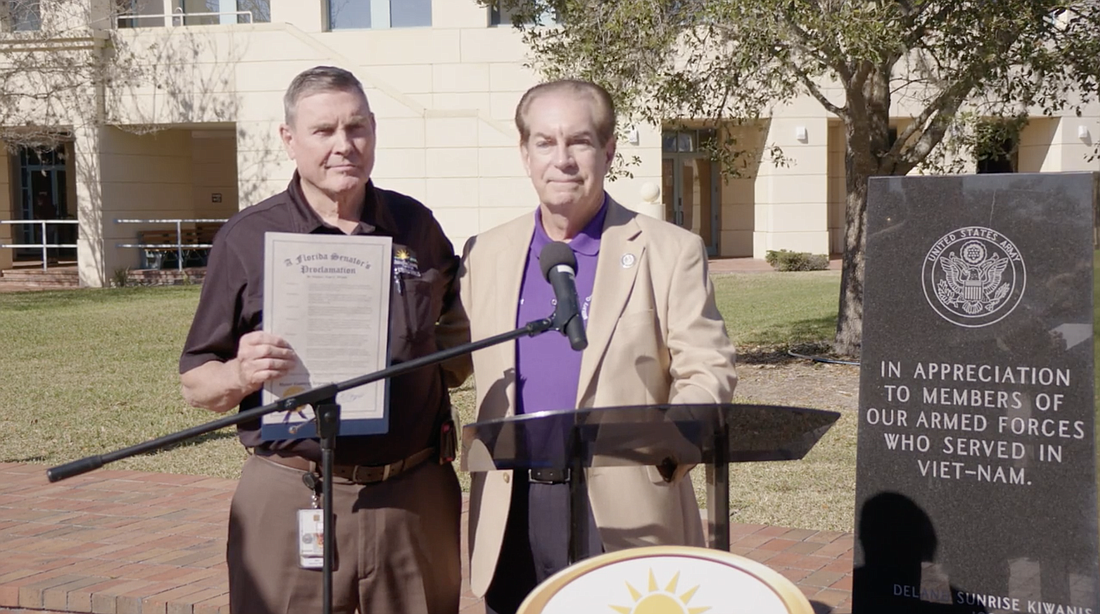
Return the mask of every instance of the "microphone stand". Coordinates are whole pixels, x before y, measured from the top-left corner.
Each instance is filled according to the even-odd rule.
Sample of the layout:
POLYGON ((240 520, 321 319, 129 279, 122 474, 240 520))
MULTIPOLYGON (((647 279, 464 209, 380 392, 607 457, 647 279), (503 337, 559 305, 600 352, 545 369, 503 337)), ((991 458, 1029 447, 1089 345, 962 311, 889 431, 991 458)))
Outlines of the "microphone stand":
POLYGON ((108 463, 163 448, 187 439, 226 427, 253 420, 270 413, 292 410, 305 405, 313 405, 322 454, 323 513, 323 614, 330 614, 332 610, 332 572, 334 563, 335 543, 331 528, 334 523, 332 488, 332 477, 335 441, 339 431, 340 407, 336 402, 337 393, 380 380, 397 376, 427 366, 524 336, 535 336, 552 329, 564 333, 564 324, 556 312, 549 318, 533 321, 511 331, 437 352, 342 382, 325 385, 283 398, 270 404, 244 411, 106 454, 90 456, 47 469, 48 482, 55 482, 98 469, 108 463))

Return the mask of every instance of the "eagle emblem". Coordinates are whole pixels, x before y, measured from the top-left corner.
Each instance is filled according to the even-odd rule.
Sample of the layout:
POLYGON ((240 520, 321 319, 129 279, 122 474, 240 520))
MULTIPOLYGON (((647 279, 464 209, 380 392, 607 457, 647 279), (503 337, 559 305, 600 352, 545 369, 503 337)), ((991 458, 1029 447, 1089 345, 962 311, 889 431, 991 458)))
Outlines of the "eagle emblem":
POLYGON ((1014 244, 999 232, 984 227, 967 227, 949 233, 937 241, 926 257, 924 264, 924 278, 925 294, 931 306, 941 317, 961 326, 971 327, 984 326, 1000 320, 1013 310, 1023 295, 1026 274, 1022 256, 1014 244))

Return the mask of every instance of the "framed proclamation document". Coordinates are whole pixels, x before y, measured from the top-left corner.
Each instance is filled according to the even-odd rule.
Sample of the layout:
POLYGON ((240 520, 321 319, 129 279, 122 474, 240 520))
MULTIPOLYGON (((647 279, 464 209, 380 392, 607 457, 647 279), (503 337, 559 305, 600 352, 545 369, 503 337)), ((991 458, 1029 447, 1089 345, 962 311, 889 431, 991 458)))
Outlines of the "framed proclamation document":
MULTIPOLYGON (((298 365, 287 375, 264 385, 262 401, 265 405, 319 386, 343 382, 388 367, 388 334, 392 257, 392 238, 375 236, 310 234, 268 232, 265 236, 263 330, 286 339, 298 357, 298 365)), ((382 434, 388 432, 388 380, 380 380, 338 393, 336 401, 340 406, 340 435, 382 434)), ((265 440, 300 439, 317 437, 313 408, 306 405, 295 410, 268 414, 262 417, 261 438, 265 440)))

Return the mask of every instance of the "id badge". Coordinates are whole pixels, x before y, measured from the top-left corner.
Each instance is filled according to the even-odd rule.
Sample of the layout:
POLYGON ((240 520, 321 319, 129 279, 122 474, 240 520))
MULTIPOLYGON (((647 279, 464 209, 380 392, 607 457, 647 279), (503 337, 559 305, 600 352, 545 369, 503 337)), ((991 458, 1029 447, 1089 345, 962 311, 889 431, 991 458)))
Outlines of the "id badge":
POLYGON ((298 536, 299 567, 306 569, 323 569, 323 509, 299 509, 298 514, 298 536))

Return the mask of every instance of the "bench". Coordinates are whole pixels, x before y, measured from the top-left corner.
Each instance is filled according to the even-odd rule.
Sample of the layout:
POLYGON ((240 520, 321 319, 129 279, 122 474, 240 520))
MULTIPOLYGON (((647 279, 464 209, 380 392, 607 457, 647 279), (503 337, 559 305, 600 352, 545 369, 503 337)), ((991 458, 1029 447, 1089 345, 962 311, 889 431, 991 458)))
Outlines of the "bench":
POLYGON ((143 258, 142 268, 162 269, 179 267, 181 253, 183 258, 182 267, 201 267, 205 266, 214 237, 221 225, 220 223, 198 223, 193 228, 180 228, 179 241, 182 247, 177 249, 177 233, 175 229, 150 229, 138 231, 138 246, 143 250, 143 258))

